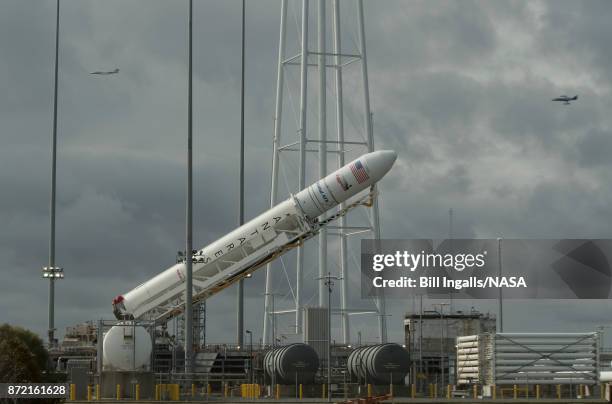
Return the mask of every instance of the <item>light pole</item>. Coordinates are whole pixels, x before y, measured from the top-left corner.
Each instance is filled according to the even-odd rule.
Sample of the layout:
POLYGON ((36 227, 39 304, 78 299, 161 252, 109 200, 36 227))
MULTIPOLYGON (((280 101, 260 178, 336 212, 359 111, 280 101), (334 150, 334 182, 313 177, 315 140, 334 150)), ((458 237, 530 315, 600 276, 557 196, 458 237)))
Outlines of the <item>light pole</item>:
POLYGON ((444 306, 449 306, 449 303, 442 303, 438 304, 434 304, 434 306, 439 306, 440 310, 440 317, 441 339, 441 345, 443 348, 441 352, 441 373, 442 383, 444 386, 445 380, 445 369, 444 369, 447 350, 446 338, 448 338, 448 333, 444 326, 445 322, 444 317, 444 306))
POLYGON ((252 332, 253 331, 248 330, 244 331, 249 335, 249 364, 250 372, 249 379, 251 384, 254 384, 254 380, 253 353, 252 332))
POLYGON ((55 280, 64 279, 64 273, 63 268, 59 267, 49 266, 45 266, 42 270, 42 277, 48 279, 49 279, 50 285, 49 315, 49 347, 54 346, 54 325, 53 327, 54 297, 53 290, 55 280))
POLYGON ((430 311, 436 313, 440 316, 440 364, 441 380, 441 384, 444 385, 445 380, 444 364, 445 366, 444 356, 445 358, 445 350, 444 327, 444 315, 443 310, 444 306, 448 306, 448 303, 441 303, 437 304, 432 304, 433 307, 439 306, 439 311, 437 310, 430 311))
POLYGON ((192 216, 192 138, 193 121, 192 117, 193 113, 192 109, 192 62, 193 0, 189 0, 188 31, 188 99, 187 168, 187 191, 186 214, 186 257, 185 312, 185 374, 191 373, 192 369, 193 333, 193 321, 192 282, 193 241, 192 216))
MULTIPOLYGON (((419 314, 419 374, 422 375, 424 370, 423 365, 423 352, 422 348, 423 348, 422 344, 423 336, 423 296, 421 293, 420 297, 419 314)), ((424 384, 421 380, 420 384, 419 391, 423 391, 424 384)))
MULTIPOLYGON (((503 300, 502 289, 500 286, 498 296, 498 307, 499 315, 498 313, 499 321, 499 332, 502 333, 504 332, 503 327, 503 300)), ((498 274, 501 279, 502 273, 502 239, 498 237, 498 274)))
MULTIPOLYGON (((241 75, 241 111, 240 144, 239 183, 239 226, 244 225, 244 138, 244 123, 245 101, 245 15, 246 7, 245 0, 242 0, 242 18, 241 75)), ((243 344, 244 314, 244 277, 238 282, 237 305, 237 344, 242 347, 243 344)))
POLYGON ((276 325, 275 321, 276 317, 275 308, 275 299, 276 293, 266 293, 263 295, 271 297, 272 311, 268 314, 272 316, 272 345, 271 350, 272 348, 272 354, 271 358, 272 362, 272 367, 271 390, 271 396, 275 398, 276 373, 276 362, 275 358, 276 352, 275 353, 276 341, 276 334, 275 336, 276 329, 276 325))
POLYGON ((331 323, 332 325, 331 317, 331 300, 332 288, 334 284, 333 281, 343 279, 340 277, 332 276, 329 272, 327 276, 316 278, 319 279, 325 279, 324 285, 328 287, 328 325, 327 348, 327 363, 328 371, 327 377, 328 381, 327 386, 327 401, 331 403, 331 383, 332 379, 331 360, 331 323))
POLYGON ((52 139, 51 187, 50 202, 50 229, 49 252, 49 259, 48 266, 43 268, 43 277, 48 278, 49 282, 48 329, 49 348, 54 345, 54 286, 55 279, 59 279, 63 278, 63 270, 55 266, 55 222, 56 200, 56 166, 57 144, 58 86, 59 46, 59 29, 60 1, 56 0, 56 21, 55 44, 54 86, 53 122, 52 139), (54 276, 60 272, 62 276, 54 276))
POLYGON ((276 362, 275 358, 276 352, 275 353, 276 341, 276 335, 275 337, 276 326, 275 319, 276 321, 275 310, 275 295, 272 295, 272 340, 273 344, 272 349, 273 353, 272 356, 273 362, 272 371, 272 396, 275 397, 276 379, 276 362))

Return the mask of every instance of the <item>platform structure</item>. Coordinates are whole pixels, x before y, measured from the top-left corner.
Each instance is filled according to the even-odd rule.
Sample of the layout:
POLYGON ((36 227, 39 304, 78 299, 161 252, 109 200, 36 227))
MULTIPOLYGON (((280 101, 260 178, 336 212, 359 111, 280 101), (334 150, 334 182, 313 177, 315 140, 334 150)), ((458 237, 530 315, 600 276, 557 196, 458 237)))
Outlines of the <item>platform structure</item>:
MULTIPOLYGON (((324 177, 329 174, 328 163, 335 159, 330 168, 342 167, 353 155, 375 151, 368 78, 363 0, 282 0, 281 7, 276 95, 273 140, 273 152, 270 206, 275 206, 284 195, 279 192, 279 181, 284 180, 288 193, 303 189, 310 180, 324 177), (353 34, 350 47, 343 44, 350 30, 353 34), (351 17, 349 24, 340 25, 345 12, 351 17), (310 28, 316 28, 316 44, 311 39, 310 28), (287 27, 295 20, 296 35, 287 27), (349 102, 345 103, 346 90, 351 91, 349 102), (290 121, 292 109, 295 120, 295 127, 290 121), (316 108, 310 108, 313 100, 317 102, 316 108), (292 97, 293 92, 298 94, 297 101, 292 97), (335 131, 335 138, 327 135, 335 131), (326 29, 330 22, 332 30, 326 29), (297 161, 297 176, 294 168, 297 161)), ((346 217, 341 217, 337 225, 321 229, 318 235, 318 273, 308 279, 317 278, 318 307, 330 307, 324 278, 327 274, 340 272, 342 341, 346 345, 350 344, 349 314, 375 314, 378 318, 379 340, 384 343, 387 339, 385 305, 384 297, 377 299, 374 310, 352 310, 348 307, 349 283, 349 237, 366 234, 375 239, 380 239, 378 196, 375 194, 372 205, 365 216, 364 225, 351 225, 346 217), (334 252, 338 257, 338 269, 329 267, 328 236, 338 236, 338 242, 333 242, 334 252)), ((305 287, 304 264, 304 246, 296 250, 295 283, 290 289, 294 303, 292 309, 276 311, 272 310, 273 278, 272 264, 267 264, 263 327, 263 343, 270 344, 272 317, 278 314, 295 314, 293 326, 296 334, 301 334, 305 287)), ((346 202, 338 208, 344 209, 346 202)))
MULTIPOLYGON (((193 307, 193 345, 196 350, 206 345, 206 301, 204 300, 196 303, 193 307)), ((176 317, 176 327, 175 334, 180 344, 184 344, 185 338, 185 313, 183 312, 176 317)))
MULTIPOLYGON (((202 350, 206 343, 206 299, 193 304, 192 314, 193 344, 194 352, 196 353, 202 350)), ((186 338, 185 337, 185 312, 182 312, 174 318, 174 322, 176 341, 177 342, 176 346, 184 347, 186 338)), ((179 371, 177 367, 179 362, 173 360, 173 367, 175 372, 179 371)))

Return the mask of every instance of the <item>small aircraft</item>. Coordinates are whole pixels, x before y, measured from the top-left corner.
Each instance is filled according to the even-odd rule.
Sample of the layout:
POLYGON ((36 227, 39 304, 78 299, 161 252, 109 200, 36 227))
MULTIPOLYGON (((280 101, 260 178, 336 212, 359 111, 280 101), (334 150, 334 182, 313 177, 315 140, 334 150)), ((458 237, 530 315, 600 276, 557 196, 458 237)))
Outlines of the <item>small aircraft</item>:
POLYGON ((562 95, 562 96, 552 99, 552 101, 560 101, 564 103, 564 105, 570 105, 570 101, 574 101, 578 99, 578 95, 573 96, 575 97, 570 97, 566 95, 562 95))
POLYGON ((98 71, 90 72, 90 74, 95 75, 110 75, 115 74, 119 72, 119 68, 115 68, 114 70, 108 71, 98 71))

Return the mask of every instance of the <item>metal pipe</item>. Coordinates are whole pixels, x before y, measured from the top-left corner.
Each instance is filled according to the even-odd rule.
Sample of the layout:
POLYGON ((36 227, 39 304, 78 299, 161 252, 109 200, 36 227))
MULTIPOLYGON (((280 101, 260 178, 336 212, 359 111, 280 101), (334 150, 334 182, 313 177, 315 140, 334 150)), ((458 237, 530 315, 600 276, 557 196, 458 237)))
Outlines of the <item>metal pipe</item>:
MULTIPOLYGON (((277 202, 278 184, 278 174, 280 145, 284 81, 284 70, 283 61, 285 57, 286 39, 286 26, 287 6, 288 0, 282 0, 281 5, 280 33, 279 44, 277 74, 276 99, 273 144, 273 157, 270 202, 270 208, 275 206, 277 202)), ((266 273, 264 305, 264 316, 262 340, 264 344, 268 343, 269 306, 270 304, 269 295, 272 288, 272 263, 266 265, 266 273)), ((299 333, 299 325, 296 325, 296 333, 299 333)))
MULTIPOLYGON (((333 0, 332 4, 333 18, 333 53, 336 54, 335 61, 336 114, 337 124, 337 138, 338 145, 342 148, 338 154, 338 167, 343 167, 345 163, 344 144, 346 144, 344 136, 343 101, 343 88, 341 59, 340 10, 339 0, 333 0)), ((348 300, 348 274, 347 239, 345 234, 341 230, 340 235, 340 267, 342 280, 341 283, 341 315, 343 338, 343 344, 348 345, 350 344, 349 316, 347 312, 348 300)), ((345 230, 347 227, 346 217, 342 216, 339 220, 339 228, 345 230)), ((344 210, 347 204, 343 203, 340 206, 340 210, 344 210)))
POLYGON ((192 110, 192 46, 193 16, 193 0, 189 0, 188 35, 188 128, 187 151, 187 186, 186 219, 186 272, 185 315, 185 373, 192 373, 192 368, 191 364, 193 345, 193 327, 192 323, 193 319, 192 284, 192 261, 193 249, 192 208, 192 131, 193 127, 192 110))
POLYGON ((98 384, 102 384, 101 377, 102 379, 103 361, 103 332, 102 328, 103 326, 103 322, 101 318, 97 322, 96 336, 97 342, 97 348, 96 369, 98 377, 98 384))
POLYGON ((136 371, 136 322, 132 320, 131 324, 132 332, 132 370, 136 371))

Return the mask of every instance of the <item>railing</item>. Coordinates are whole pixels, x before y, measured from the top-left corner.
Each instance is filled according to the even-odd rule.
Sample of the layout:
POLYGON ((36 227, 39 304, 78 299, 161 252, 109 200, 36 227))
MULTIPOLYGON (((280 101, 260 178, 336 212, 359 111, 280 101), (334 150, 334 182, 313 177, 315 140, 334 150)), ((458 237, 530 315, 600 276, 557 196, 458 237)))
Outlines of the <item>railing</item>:
MULTIPOLYGON (((467 399, 478 400, 482 399, 511 401, 516 400, 545 400, 549 402, 557 400, 561 403, 585 401, 594 402, 602 402, 609 399, 610 388, 607 384, 590 386, 584 385, 531 385, 487 386, 477 385, 463 386, 428 384, 426 390, 421 392, 417 391, 416 385, 363 385, 349 382, 335 384, 332 393, 332 400, 339 404, 372 404, 397 398, 418 399, 436 399, 448 401, 463 401, 467 399)), ((101 397, 102 389, 99 384, 87 384, 85 397, 77 397, 77 384, 70 384, 69 401, 81 400, 96 401, 107 399, 132 401, 140 399, 169 400, 215 400, 232 398, 257 399, 266 397, 280 399, 284 398, 297 399, 326 399, 327 389, 326 384, 303 385, 278 385, 273 386, 234 381, 219 382, 200 374, 176 375, 174 379, 155 380, 149 391, 139 384, 133 385, 112 385, 110 396, 101 397)))

